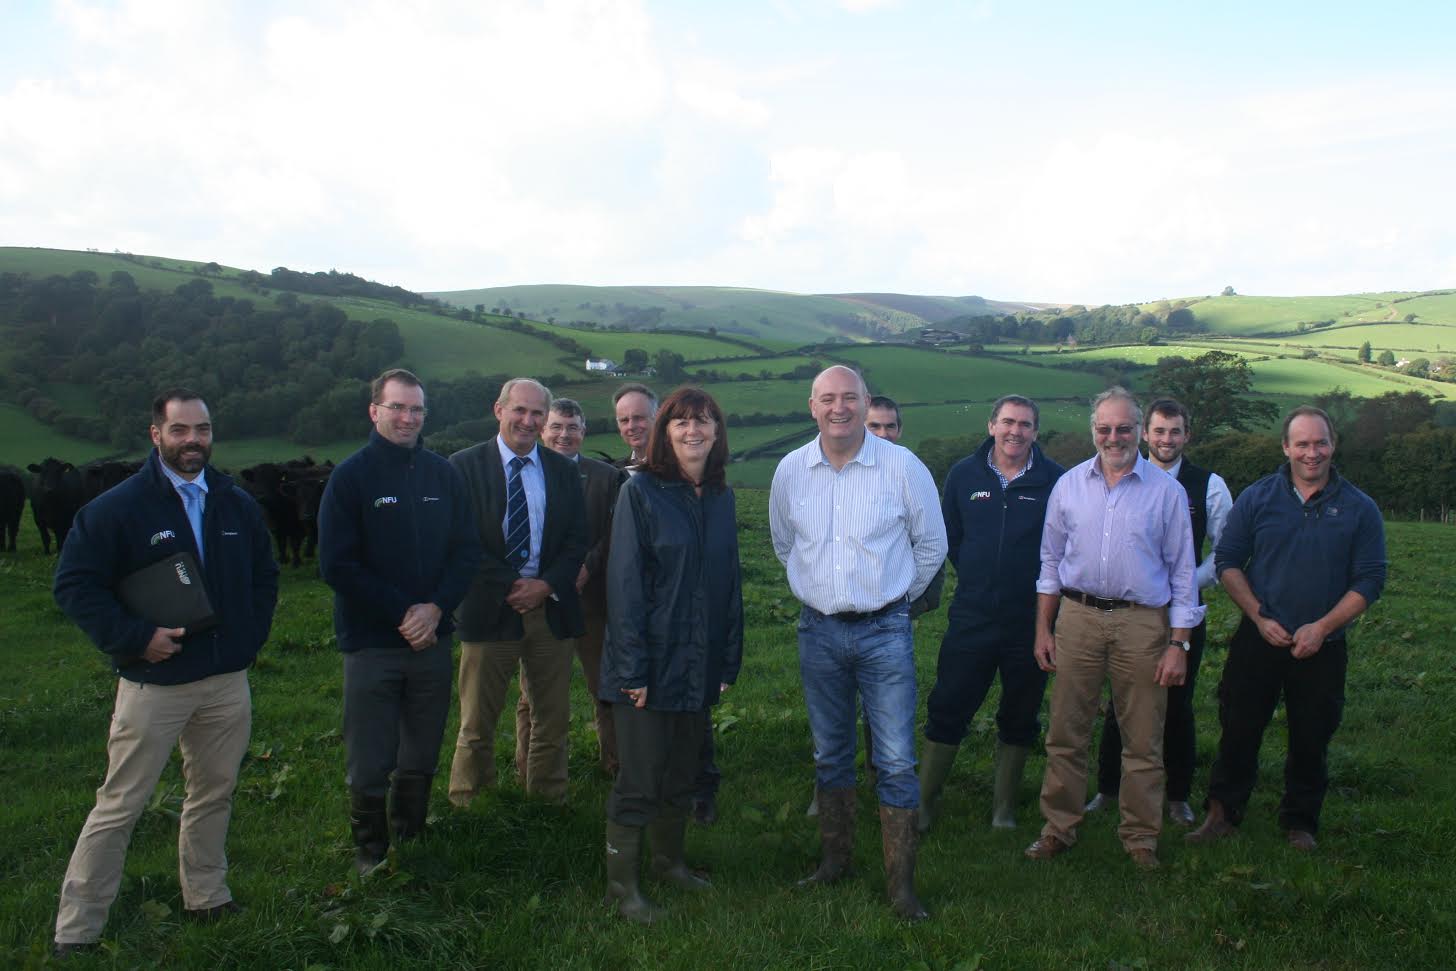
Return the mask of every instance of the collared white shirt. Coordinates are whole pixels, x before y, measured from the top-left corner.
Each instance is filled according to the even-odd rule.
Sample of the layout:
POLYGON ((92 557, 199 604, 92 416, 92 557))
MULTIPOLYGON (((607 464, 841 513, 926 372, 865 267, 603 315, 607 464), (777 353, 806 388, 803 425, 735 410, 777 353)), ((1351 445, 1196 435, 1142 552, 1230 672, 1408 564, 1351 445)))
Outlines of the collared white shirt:
MULTIPOLYGON (((1206 530, 1209 547, 1208 555, 1196 568, 1197 585, 1201 589, 1217 584, 1213 552, 1221 536, 1233 503, 1230 489, 1224 479, 1216 473, 1210 472, 1206 501, 1206 530)), ((1181 455, 1171 468, 1165 470, 1176 479, 1180 471, 1183 460, 1181 455)), ((1195 550, 1195 557, 1201 551, 1195 550)))
POLYGON ((925 590, 946 557, 947 540, 938 491, 928 470, 912 451, 867 433, 858 454, 837 471, 824 457, 819 437, 784 457, 775 471, 770 498, 770 523, 775 553, 785 566, 791 590, 800 601, 822 613, 869 612, 905 597, 913 600, 925 590))
MULTIPOLYGON (((529 460, 520 472, 527 499, 530 540, 530 555, 520 570, 521 577, 538 577, 540 570, 540 556, 546 506, 546 486, 538 446, 533 446, 532 451, 525 457, 529 460)), ((496 439, 508 488, 510 477, 510 461, 517 457, 498 434, 496 439)), ((509 534, 508 515, 503 511, 501 525, 503 534, 509 534)))

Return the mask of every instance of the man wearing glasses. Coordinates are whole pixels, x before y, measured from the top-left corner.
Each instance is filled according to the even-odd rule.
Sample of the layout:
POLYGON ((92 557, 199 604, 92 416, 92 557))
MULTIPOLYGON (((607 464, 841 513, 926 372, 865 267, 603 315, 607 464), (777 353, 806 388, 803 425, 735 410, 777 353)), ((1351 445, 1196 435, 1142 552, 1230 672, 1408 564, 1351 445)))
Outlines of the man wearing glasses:
POLYGON ((426 412, 424 390, 413 373, 395 368, 382 373, 371 385, 369 442, 334 469, 323 495, 319 516, 319 560, 322 577, 334 591, 334 616, 338 645, 344 656, 344 742, 357 870, 363 875, 384 861, 392 833, 397 843, 422 832, 450 703, 453 611, 466 593, 481 556, 473 512, 463 477, 442 457, 424 448, 420 438, 426 412))
POLYGON ((1072 847, 1085 808, 1089 739, 1104 681, 1109 681, 1123 736, 1119 839, 1137 867, 1156 868, 1165 772, 1161 755, 1168 687, 1183 683, 1191 629, 1201 621, 1204 610, 1197 602, 1192 528, 1186 492, 1178 482, 1139 453, 1142 411, 1127 390, 1114 387, 1094 398, 1091 426, 1097 454, 1064 474, 1052 489, 1043 526, 1034 654, 1042 670, 1056 673, 1046 742, 1047 764, 1041 795, 1043 833, 1024 853, 1033 860, 1047 860, 1072 847))

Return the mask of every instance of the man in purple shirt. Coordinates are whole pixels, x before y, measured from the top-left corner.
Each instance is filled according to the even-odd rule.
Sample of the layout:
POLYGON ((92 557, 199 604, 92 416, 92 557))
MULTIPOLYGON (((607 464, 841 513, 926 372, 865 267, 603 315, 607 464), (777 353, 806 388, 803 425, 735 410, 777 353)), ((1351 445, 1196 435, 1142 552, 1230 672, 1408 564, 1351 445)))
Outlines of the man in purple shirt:
POLYGON ((1123 735, 1120 840, 1138 867, 1157 868, 1156 847, 1161 828, 1164 776, 1162 745, 1168 688, 1184 681, 1189 635, 1204 613, 1197 600, 1191 521, 1185 489, 1175 479, 1143 458, 1138 450, 1142 424, 1141 408, 1126 390, 1115 387, 1094 398, 1091 426, 1097 454, 1060 477, 1049 498, 1042 539, 1035 655, 1041 669, 1056 673, 1046 742, 1047 766, 1040 799, 1045 823, 1040 837, 1024 852, 1030 859, 1048 860, 1073 846, 1084 809, 1090 737, 1103 682, 1109 680, 1123 735))

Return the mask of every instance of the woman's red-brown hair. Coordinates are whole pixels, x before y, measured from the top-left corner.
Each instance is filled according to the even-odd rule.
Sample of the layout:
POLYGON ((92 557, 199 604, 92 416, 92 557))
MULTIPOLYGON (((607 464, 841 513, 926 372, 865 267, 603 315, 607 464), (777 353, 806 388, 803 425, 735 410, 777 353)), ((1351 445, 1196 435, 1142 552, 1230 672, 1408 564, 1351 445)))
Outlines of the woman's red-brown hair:
POLYGON ((645 461, 641 464, 644 470, 664 480, 690 481, 680 467, 667 432, 669 424, 675 419, 695 417, 712 419, 716 426, 715 441, 711 447, 703 475, 702 485, 722 489, 725 485, 725 473, 728 455, 726 424, 722 409, 711 395, 697 387, 681 387, 668 396, 659 407, 650 436, 645 461))

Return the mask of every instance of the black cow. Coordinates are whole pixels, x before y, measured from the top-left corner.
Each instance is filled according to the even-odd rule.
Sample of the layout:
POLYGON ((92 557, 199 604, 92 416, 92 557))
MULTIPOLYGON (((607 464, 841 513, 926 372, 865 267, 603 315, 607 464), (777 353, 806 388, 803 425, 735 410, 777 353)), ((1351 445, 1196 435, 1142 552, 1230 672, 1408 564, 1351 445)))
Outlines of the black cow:
POLYGON ((141 462, 125 462, 113 460, 98 460, 83 464, 79 469, 83 505, 138 472, 141 467, 141 462))
POLYGON ((313 465, 293 469, 293 493, 299 519, 304 535, 304 558, 312 558, 316 552, 318 533, 317 520, 323 492, 334 467, 331 460, 321 465, 313 465))
POLYGON ((0 542, 8 552, 15 552, 18 531, 26 496, 25 482, 20 472, 16 469, 7 466, 0 469, 0 542))
POLYGON ((247 488, 262 508, 267 525, 275 540, 279 563, 301 566, 300 549, 305 534, 299 519, 294 495, 295 491, 288 466, 275 463, 261 463, 240 472, 247 488))
POLYGON ((72 464, 48 457, 40 464, 29 464, 28 468, 33 474, 30 495, 34 520, 40 533, 45 553, 49 556, 51 533, 55 534, 57 553, 61 550, 75 515, 82 503, 82 496, 80 475, 72 464))

